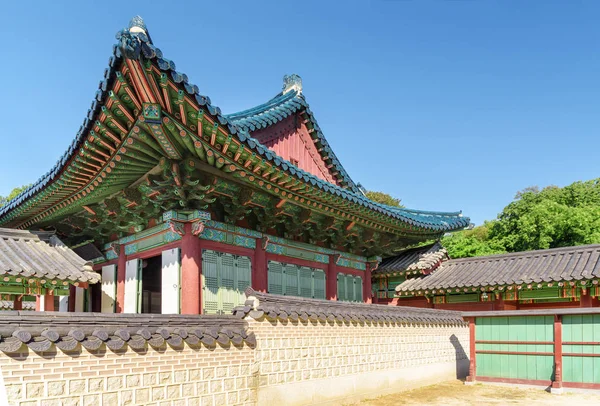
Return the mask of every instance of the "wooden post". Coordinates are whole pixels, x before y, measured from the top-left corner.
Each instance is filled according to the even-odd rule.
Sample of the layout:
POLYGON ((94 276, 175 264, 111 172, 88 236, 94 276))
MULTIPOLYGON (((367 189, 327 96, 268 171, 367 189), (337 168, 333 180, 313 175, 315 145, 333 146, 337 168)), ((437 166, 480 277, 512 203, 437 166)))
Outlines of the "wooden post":
POLYGON ((337 267, 336 263, 337 257, 336 255, 329 255, 329 264, 327 269, 326 292, 326 298, 329 300, 337 300, 337 267))
POLYGON ((581 295, 580 298, 580 307, 592 307, 592 297, 590 293, 589 289, 582 289, 581 295))
POLYGON ((363 289, 363 298, 365 303, 372 303, 372 279, 371 281, 372 276, 371 265, 368 263, 366 263, 366 269, 364 274, 363 289))
POLYGON ((185 233, 182 238, 181 249, 181 314, 201 314, 201 285, 202 259, 201 240, 192 233, 192 224, 187 222, 184 226, 185 233))
POLYGON ((45 295, 43 296, 44 300, 44 311, 55 311, 54 300, 54 294, 50 292, 52 291, 47 291, 45 295))
POLYGON ((22 296, 18 295, 15 295, 13 305, 13 310, 22 310, 22 304, 23 306, 22 300, 22 296))
POLYGON ((115 313, 124 313, 125 295, 125 286, 126 264, 125 246, 121 245, 119 248, 119 254, 117 266, 117 271, 116 280, 117 284, 116 291, 116 304, 115 313))
POLYGON ((554 380, 551 387, 551 393, 559 394, 563 392, 562 379, 562 317, 559 315, 554 315, 554 357, 555 367, 554 380))
POLYGON ((268 284, 268 267, 266 257, 266 251, 264 243, 262 239, 257 239, 257 246, 254 252, 254 267, 252 270, 252 288, 256 291, 267 292, 268 284))
POLYGON ((466 379, 466 382, 473 383, 476 381, 476 351, 475 342, 476 330, 475 317, 471 317, 468 321, 469 321, 469 341, 470 355, 469 374, 466 379))

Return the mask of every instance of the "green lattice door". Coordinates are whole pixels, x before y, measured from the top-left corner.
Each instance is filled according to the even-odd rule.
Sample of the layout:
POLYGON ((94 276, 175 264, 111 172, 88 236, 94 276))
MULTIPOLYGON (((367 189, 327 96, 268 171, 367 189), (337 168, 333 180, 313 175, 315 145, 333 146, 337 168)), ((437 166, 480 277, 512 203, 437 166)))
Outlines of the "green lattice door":
POLYGON ((230 314, 234 307, 241 305, 245 302, 244 290, 251 284, 251 263, 249 257, 241 256, 209 250, 203 250, 202 257, 202 284, 203 288, 202 303, 203 314, 230 314))
POLYGON ((348 274, 338 273, 337 278, 337 297, 339 301, 363 302, 363 289, 362 278, 359 276, 355 276, 348 274))
POLYGON ((325 272, 321 269, 282 263, 275 261, 269 261, 268 266, 268 289, 269 293, 281 295, 297 296, 309 298, 325 299, 325 272))

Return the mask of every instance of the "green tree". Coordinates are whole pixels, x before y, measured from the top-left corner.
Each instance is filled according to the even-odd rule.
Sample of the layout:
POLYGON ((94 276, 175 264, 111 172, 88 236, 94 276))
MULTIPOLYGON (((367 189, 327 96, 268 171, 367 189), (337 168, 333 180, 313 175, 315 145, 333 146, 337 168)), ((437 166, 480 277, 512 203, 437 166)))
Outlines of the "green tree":
POLYGON ((0 196, 0 207, 4 206, 6 204, 11 200, 18 196, 21 192, 28 188, 28 187, 32 185, 25 185, 23 186, 14 188, 9 194, 8 196, 4 197, 5 196, 0 196))
POLYGON ((395 198, 390 195, 386 193, 375 191, 366 191, 365 194, 367 198, 374 201, 385 205, 397 207, 405 207, 400 203, 402 199, 395 198))
POLYGON ((505 253, 506 251, 502 245, 498 241, 489 239, 489 230, 492 223, 486 222, 484 225, 478 226, 470 230, 465 230, 444 236, 442 240, 442 244, 448 251, 448 255, 452 258, 459 258, 490 255, 505 253))
POLYGON ((538 191, 527 190, 517 194, 517 199, 510 203, 499 215, 490 230, 489 237, 499 242, 510 252, 533 250, 596 243, 600 243, 600 178, 585 182, 576 182, 563 188, 550 186, 538 191))
POLYGON ((513 252, 600 243, 600 178, 583 182, 577 182, 562 188, 555 186, 548 186, 542 189, 536 186, 529 187, 517 193, 514 200, 506 206, 496 219, 474 229, 458 232, 441 240, 452 258, 478 256, 504 252, 513 252))

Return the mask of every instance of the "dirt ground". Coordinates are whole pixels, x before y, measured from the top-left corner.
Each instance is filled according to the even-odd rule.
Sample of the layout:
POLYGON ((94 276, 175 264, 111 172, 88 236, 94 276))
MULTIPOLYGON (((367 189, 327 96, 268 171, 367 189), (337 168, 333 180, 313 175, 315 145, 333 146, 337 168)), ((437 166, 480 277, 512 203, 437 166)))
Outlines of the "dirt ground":
POLYGON ((422 405, 442 405, 446 406, 479 405, 547 405, 600 405, 600 394, 592 393, 567 393, 560 395, 553 395, 541 389, 506 386, 500 386, 489 384, 477 384, 469 386, 464 385, 462 381, 452 381, 391 395, 384 396, 374 399, 370 399, 354 405, 369 406, 422 405))

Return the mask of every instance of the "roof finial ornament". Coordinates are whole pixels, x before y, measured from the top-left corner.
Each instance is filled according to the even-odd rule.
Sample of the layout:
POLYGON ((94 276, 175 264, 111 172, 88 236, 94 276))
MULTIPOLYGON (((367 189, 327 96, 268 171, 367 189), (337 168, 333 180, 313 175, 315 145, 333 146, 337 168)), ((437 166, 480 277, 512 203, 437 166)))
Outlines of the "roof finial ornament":
POLYGON ((283 88, 283 94, 288 93, 288 92, 293 90, 297 92, 298 93, 302 93, 302 80, 300 76, 296 74, 292 74, 290 75, 285 75, 283 79, 284 83, 283 88))
POLYGON ((142 53, 147 58, 154 56, 156 50, 153 46, 145 24, 143 20, 140 16, 136 16, 130 20, 128 27, 123 29, 117 33, 116 38, 119 42, 119 47, 121 50, 124 57, 131 59, 139 59, 142 53))
POLYGON ((146 34, 147 34, 147 29, 142 17, 138 15, 137 15, 130 20, 128 28, 130 33, 137 33, 142 32, 146 34))

